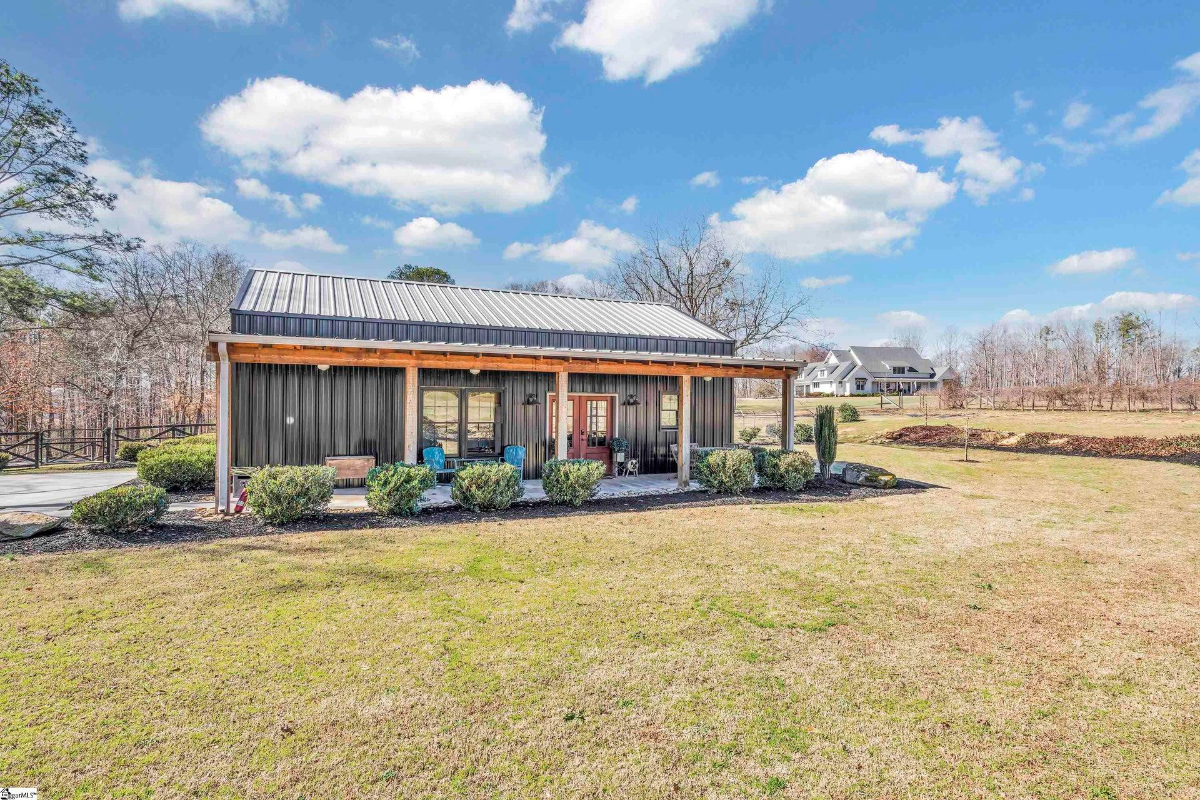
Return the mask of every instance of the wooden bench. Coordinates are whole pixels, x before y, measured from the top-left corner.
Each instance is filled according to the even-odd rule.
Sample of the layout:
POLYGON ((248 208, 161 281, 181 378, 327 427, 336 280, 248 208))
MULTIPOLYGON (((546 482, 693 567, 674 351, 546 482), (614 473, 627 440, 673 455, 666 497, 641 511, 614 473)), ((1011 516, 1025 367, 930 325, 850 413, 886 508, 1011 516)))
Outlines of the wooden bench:
POLYGON ((325 460, 325 466, 334 468, 337 473, 337 481, 360 481, 365 479, 369 470, 376 466, 376 457, 367 455, 348 455, 344 456, 327 456, 325 460))

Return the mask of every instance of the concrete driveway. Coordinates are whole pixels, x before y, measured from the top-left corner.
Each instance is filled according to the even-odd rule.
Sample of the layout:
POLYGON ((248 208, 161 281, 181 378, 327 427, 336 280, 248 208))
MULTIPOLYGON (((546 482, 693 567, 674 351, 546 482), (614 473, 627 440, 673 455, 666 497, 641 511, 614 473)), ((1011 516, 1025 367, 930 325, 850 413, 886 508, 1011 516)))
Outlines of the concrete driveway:
POLYGON ((94 493, 119 485, 136 477, 136 469, 117 469, 113 470, 90 470, 64 471, 48 473, 8 475, 0 472, 0 511, 34 511, 62 517, 69 516, 71 504, 94 493))

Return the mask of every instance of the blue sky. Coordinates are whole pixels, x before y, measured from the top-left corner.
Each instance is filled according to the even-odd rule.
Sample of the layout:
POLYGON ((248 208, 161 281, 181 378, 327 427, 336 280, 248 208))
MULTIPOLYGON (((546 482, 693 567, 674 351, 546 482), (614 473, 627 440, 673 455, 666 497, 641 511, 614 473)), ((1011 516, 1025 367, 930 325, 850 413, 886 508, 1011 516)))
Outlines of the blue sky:
POLYGON ((890 7, 851 0, 832 7, 782 0, 541 0, 317 3, 306 0, 46 0, 9 7, 0 23, 1 50, 14 66, 34 75, 95 147, 95 174, 122 198, 109 224, 156 242, 182 236, 230 246, 263 267, 289 261, 311 271, 381 276, 403 261, 442 266, 467 285, 588 274, 654 225, 668 229, 704 218, 748 251, 751 264, 776 261, 796 283, 813 287, 823 324, 841 345, 875 341, 900 325, 924 325, 931 339, 945 327, 1097 315, 1129 306, 1162 313, 1194 338, 1200 304, 1200 5, 1194 3, 1062 4, 1035 11, 992 3, 890 7))

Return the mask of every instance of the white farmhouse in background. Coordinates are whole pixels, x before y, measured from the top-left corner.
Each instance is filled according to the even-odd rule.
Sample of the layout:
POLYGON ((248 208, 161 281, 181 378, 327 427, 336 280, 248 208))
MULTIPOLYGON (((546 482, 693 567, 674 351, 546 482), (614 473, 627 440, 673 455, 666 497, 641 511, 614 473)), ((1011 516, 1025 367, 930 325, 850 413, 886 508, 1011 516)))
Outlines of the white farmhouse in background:
POLYGON ((938 390, 945 380, 958 380, 959 374, 950 367, 936 367, 911 347, 869 347, 853 346, 846 350, 832 350, 823 361, 810 364, 797 380, 798 394, 844 396, 885 392, 909 394, 924 390, 938 390))

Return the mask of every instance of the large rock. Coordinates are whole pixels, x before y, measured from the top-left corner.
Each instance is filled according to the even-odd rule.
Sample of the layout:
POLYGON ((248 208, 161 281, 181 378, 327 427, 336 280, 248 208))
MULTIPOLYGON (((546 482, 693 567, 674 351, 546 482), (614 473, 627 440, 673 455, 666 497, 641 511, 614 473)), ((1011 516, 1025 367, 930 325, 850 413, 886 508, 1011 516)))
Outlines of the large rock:
POLYGON ((897 479, 895 475, 881 468, 861 463, 847 463, 841 473, 842 479, 845 483, 875 488, 891 489, 897 485, 897 479))
POLYGON ((22 540, 38 535, 52 532, 60 528, 65 521, 60 518, 36 512, 12 511, 10 512, 0 512, 0 541, 22 540))

